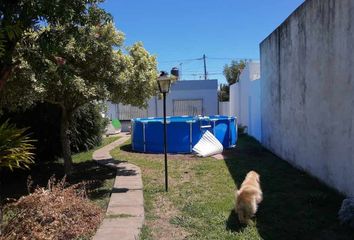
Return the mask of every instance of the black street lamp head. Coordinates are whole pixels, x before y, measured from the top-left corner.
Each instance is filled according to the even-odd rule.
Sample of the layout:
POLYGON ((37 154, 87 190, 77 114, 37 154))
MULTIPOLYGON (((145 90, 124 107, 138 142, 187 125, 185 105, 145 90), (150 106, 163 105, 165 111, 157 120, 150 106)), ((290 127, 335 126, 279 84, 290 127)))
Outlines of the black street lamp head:
POLYGON ((169 72, 164 71, 160 71, 160 73, 159 77, 166 76, 170 75, 167 73, 169 72))
POLYGON ((168 73, 164 71, 161 71, 160 75, 157 79, 158 84, 159 88, 159 91, 162 93, 168 93, 170 89, 170 87, 173 77, 170 77, 168 73))

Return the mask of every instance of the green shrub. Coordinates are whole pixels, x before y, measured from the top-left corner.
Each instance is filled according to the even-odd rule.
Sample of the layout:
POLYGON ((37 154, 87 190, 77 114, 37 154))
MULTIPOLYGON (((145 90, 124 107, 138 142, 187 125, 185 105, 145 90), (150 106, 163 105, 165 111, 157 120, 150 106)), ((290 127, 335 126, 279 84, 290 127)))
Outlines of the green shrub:
POLYGON ((244 125, 238 124, 237 128, 239 129, 237 129, 238 135, 242 135, 247 134, 247 131, 248 127, 244 125))
POLYGON ((78 109, 78 110, 74 115, 73 123, 71 126, 70 131, 71 145, 72 151, 76 152, 85 151, 90 149, 101 144, 102 140, 102 136, 104 132, 105 127, 108 123, 107 119, 103 118, 101 115, 101 106, 97 104, 87 104, 82 107, 78 109))
MULTIPOLYGON (((36 148, 36 161, 50 161, 61 157, 60 130, 60 126, 61 110, 58 106, 46 103, 39 103, 35 106, 22 112, 8 112, 4 110, 2 116, 0 116, 0 122, 4 122, 7 118, 20 127, 28 127, 32 134, 32 137, 37 140, 34 144, 36 148)), ((72 151, 76 152, 89 149, 100 144, 103 132, 106 122, 100 114, 102 106, 97 104, 91 103, 84 106, 78 109, 73 118, 73 122, 70 129, 71 145, 72 151)))
POLYGON ((34 155, 32 151, 34 150, 34 146, 32 144, 34 141, 29 138, 25 133, 27 129, 23 128, 23 129, 16 128, 15 124, 11 124, 7 121, 0 125, 0 168, 8 168, 12 170, 15 168, 28 168, 30 164, 32 164, 34 159, 34 155))

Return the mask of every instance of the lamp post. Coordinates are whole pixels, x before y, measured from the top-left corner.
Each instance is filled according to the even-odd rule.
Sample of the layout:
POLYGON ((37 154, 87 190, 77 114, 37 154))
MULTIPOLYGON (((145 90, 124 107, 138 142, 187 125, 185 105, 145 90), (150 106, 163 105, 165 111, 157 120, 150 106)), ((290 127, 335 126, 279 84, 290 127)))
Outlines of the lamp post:
POLYGON ((171 81, 173 78, 174 77, 170 77, 167 72, 161 71, 160 75, 157 80, 158 84, 159 90, 163 95, 163 106, 164 126, 164 153, 165 173, 165 190, 167 193, 168 189, 168 176, 167 157, 167 143, 166 138, 167 133, 166 129, 166 95, 169 91, 170 89, 171 81))

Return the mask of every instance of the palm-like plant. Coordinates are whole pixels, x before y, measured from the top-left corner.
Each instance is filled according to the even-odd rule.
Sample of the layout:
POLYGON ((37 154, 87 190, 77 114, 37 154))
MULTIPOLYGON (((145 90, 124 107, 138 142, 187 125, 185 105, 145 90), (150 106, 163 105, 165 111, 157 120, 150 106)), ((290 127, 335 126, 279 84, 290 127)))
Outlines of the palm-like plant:
POLYGON ((34 153, 32 152, 35 148, 33 145, 34 140, 30 139, 25 132, 27 128, 18 129, 15 125, 11 124, 7 121, 0 125, 0 168, 8 168, 12 170, 15 168, 29 168, 29 165, 34 162, 34 153))

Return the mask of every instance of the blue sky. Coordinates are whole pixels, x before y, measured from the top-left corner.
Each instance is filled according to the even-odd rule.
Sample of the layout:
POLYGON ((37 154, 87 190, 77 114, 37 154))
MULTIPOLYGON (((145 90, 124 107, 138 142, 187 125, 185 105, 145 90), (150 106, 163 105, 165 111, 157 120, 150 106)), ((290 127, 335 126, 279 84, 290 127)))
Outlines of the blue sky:
POLYGON ((130 45, 135 42, 142 41, 146 49, 152 54, 156 55, 159 63, 159 69, 168 71, 175 66, 182 66, 182 79, 199 79, 203 71, 203 60, 189 60, 201 58, 204 53, 207 57, 207 69, 210 78, 218 79, 220 83, 226 81, 222 74, 223 66, 233 59, 259 59, 259 43, 265 38, 293 12, 305 0, 119 0, 107 0, 102 6, 113 15, 116 27, 126 34, 126 44, 130 45))

